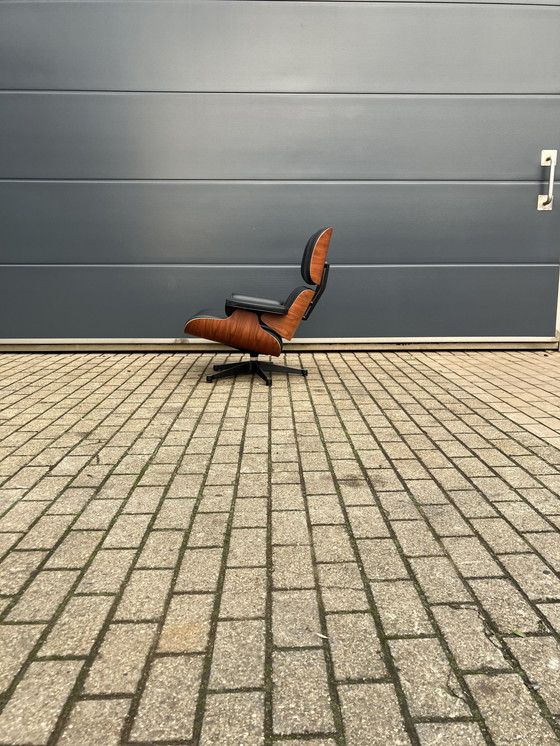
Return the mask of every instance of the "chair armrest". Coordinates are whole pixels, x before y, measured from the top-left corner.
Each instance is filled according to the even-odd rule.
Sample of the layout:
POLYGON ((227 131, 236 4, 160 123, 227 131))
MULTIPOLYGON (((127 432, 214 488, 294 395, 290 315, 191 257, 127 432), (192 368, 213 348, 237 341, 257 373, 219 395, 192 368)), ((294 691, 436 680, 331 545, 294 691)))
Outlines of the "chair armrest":
POLYGON ((236 308, 258 312, 269 313, 281 315, 285 315, 289 310, 287 306, 279 301, 236 294, 234 294, 226 300, 226 309, 236 309, 236 308))

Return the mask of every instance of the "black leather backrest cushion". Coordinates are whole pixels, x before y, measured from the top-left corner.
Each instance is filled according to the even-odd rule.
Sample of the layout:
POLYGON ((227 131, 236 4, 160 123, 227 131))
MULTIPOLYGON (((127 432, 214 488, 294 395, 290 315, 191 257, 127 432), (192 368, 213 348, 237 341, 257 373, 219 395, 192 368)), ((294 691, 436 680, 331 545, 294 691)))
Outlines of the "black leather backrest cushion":
POLYGON ((312 279, 310 273, 311 263, 316 242, 325 230, 325 228, 321 228, 310 237, 305 248, 301 265, 301 273, 305 282, 309 284, 315 284, 312 279))

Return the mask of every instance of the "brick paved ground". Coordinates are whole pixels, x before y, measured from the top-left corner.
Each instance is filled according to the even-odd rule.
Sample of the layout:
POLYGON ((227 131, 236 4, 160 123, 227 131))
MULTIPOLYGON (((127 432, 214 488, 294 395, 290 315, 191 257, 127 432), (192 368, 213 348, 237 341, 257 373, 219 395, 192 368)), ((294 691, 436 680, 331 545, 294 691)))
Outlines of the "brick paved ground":
POLYGON ((0 743, 64 745, 160 744, 324 746, 546 745, 560 743, 560 497, 560 354, 537 352, 414 353, 302 355, 311 372, 308 379, 277 377, 271 390, 256 378, 206 384, 203 373, 213 357, 193 354, 7 354, 0 356, 0 743))

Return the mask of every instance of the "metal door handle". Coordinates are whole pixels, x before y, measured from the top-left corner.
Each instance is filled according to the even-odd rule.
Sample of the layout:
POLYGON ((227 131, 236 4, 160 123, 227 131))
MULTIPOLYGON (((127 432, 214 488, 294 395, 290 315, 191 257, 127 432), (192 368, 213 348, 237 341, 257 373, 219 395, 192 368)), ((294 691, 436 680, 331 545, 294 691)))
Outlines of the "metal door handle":
POLYGON ((537 210, 552 210, 555 169, 557 161, 557 150, 541 150, 541 166, 550 166, 550 172, 548 189, 548 193, 544 195, 539 193, 538 197, 537 210))

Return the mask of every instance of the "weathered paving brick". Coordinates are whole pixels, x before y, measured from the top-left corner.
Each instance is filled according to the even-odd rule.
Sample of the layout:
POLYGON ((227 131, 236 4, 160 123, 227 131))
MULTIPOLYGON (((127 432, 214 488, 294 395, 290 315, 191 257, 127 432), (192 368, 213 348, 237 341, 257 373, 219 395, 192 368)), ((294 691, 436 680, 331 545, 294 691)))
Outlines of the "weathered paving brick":
POLYGON ((441 547, 435 539, 428 527, 423 520, 405 520, 401 521, 392 521, 391 524, 394 531, 405 555, 413 556, 440 555, 444 553, 441 547))
POLYGON ((120 735, 130 704, 128 699, 103 699, 98 700, 88 700, 76 702, 70 714, 69 719, 57 743, 61 746, 119 746, 121 742, 120 735))
POLYGON ((364 590, 363 582, 358 567, 353 563, 349 563, 321 564, 317 566, 322 598, 326 611, 332 612, 339 611, 353 611, 366 610, 369 606, 364 590))
POLYGON ((475 518, 498 517, 496 510, 478 493, 473 489, 462 491, 453 491, 451 494, 452 500, 467 518, 475 518))
POLYGON ((338 687, 347 746, 385 746, 389 744, 396 746, 408 746, 411 742, 405 730, 394 689, 391 684, 377 683, 364 683, 360 684, 345 685, 338 687))
POLYGON ((324 659, 322 650, 303 650, 301 651, 276 651, 273 656, 273 729, 276 734, 323 733, 334 730, 334 725, 324 659))
POLYGON ((82 568, 90 558, 103 537, 103 532, 99 531, 70 531, 55 551, 49 558, 45 566, 47 568, 63 568, 67 569, 82 568))
POLYGON ((551 526, 544 519, 540 517, 536 511, 527 504, 520 502, 508 502, 500 505, 500 509, 503 514, 513 525, 519 532, 536 531, 551 531, 551 526))
POLYGON ((310 538, 306 520, 305 512, 303 510, 299 511, 272 511, 272 538, 273 544, 280 545, 309 544, 310 538))
POLYGON ((469 581, 469 584, 480 601, 485 610, 490 616, 500 632, 507 634, 514 632, 535 632, 540 630, 540 621, 537 615, 517 589, 512 585, 509 579, 476 579, 469 581))
POLYGON ((92 562, 77 589, 78 593, 114 593, 118 592, 133 561, 135 553, 133 549, 120 550, 114 549, 106 550, 100 549, 92 562))
POLYGON ((107 529, 123 502, 123 499, 93 499, 86 507, 72 528, 79 529, 107 529))
POLYGON ((211 595, 191 594, 174 596, 168 609, 158 644, 158 652, 185 653, 203 652, 207 644, 210 625, 210 618, 214 599, 211 595))
POLYGON ((115 614, 115 620, 152 620, 157 621, 162 614, 165 602, 172 580, 172 572, 168 570, 134 570, 131 575, 126 585, 120 602, 115 614))
POLYGON ((228 693, 211 694, 207 697, 200 742, 201 746, 214 746, 218 744, 222 746, 238 746, 243 743, 252 746, 262 746, 264 742, 264 698, 262 692, 226 692, 228 693))
POLYGON ((213 689, 234 689, 254 687, 260 687, 264 685, 265 630, 264 625, 264 620, 245 620, 241 621, 227 621, 219 622, 217 629, 212 660, 209 686, 213 689))
POLYGON ((46 744, 61 711, 73 687, 82 666, 83 661, 38 661, 31 664, 0 716, 0 742, 7 744, 35 744, 39 746, 46 744))
POLYGON ((419 596, 412 583, 408 581, 397 581, 393 582, 371 583, 371 589, 375 603, 379 612, 385 633, 389 636, 396 636, 426 634, 433 634, 433 628, 425 611, 419 596))
POLYGON ((411 563, 414 571, 425 593, 429 603, 443 603, 467 601, 471 599, 449 560, 443 557, 430 557, 428 558, 412 558, 411 563))
POLYGON ((393 541, 389 539, 374 539, 372 540, 359 540, 358 545, 360 556, 366 573, 370 581, 383 580, 408 579, 408 574, 404 564, 398 553, 393 541))
POLYGON ((226 571, 220 606, 220 617, 225 618, 241 618, 264 617, 265 611, 267 588, 266 570, 262 568, 241 568, 230 568, 226 571))
POLYGON ((16 594, 29 579, 48 553, 44 551, 31 551, 21 552, 13 551, 4 558, 0 565, 0 593, 5 595, 16 594))
POLYGON ((262 527, 267 525, 267 500, 260 498, 241 498, 236 501, 234 512, 233 523, 233 527, 262 527))
POLYGON ((5 532, 19 532, 26 531, 29 527, 43 511, 45 506, 37 502, 21 502, 14 505, 0 520, 0 531, 5 532))
POLYGON ((222 557, 222 550, 217 548, 210 548, 192 549, 188 548, 183 557, 175 588, 176 591, 186 591, 190 592, 201 591, 215 591, 218 581, 222 557))
POLYGON ((328 638, 333 660, 335 676, 338 680, 356 680, 366 678, 378 678, 386 675, 386 670, 383 662, 381 648, 377 635, 373 617, 369 614, 354 613, 346 614, 327 615, 328 638))
POLYGON ((188 739, 192 736, 196 706, 202 673, 202 658, 198 656, 175 656, 171 657, 156 658, 151 665, 147 682, 131 732, 131 740, 154 743, 178 739, 188 739))
POLYGON ((73 520, 73 516, 63 515, 57 515, 55 516, 44 516, 40 518, 20 542, 17 549, 51 549, 58 541, 73 520))
POLYGON ((497 746, 506 746, 513 743, 521 743, 525 746, 552 746, 559 743, 550 726, 541 716, 536 704, 531 698, 520 677, 515 674, 502 674, 497 676, 477 675, 468 675, 466 680, 497 746))
POLYGON ((481 577, 500 576, 504 573, 477 537, 450 537, 442 539, 445 549, 463 577, 481 577))
POLYGON ((0 657, 0 693, 5 691, 9 686, 22 665, 27 659, 44 628, 44 625, 6 625, 0 626, 0 649, 3 653, 0 657))
POLYGON ((194 509, 194 499, 171 499, 169 492, 167 496, 162 503, 153 527, 155 530, 164 529, 187 529, 190 523, 193 507, 194 509))
POLYGON ((485 746, 486 742, 477 724, 470 722, 446 723, 420 723, 415 726, 419 737, 421 746, 444 746, 464 744, 464 746, 485 746))
POLYGON ((381 516, 379 509, 373 506, 357 506, 348 508, 348 515, 354 536, 357 538, 381 538, 389 536, 389 532, 381 516))
POLYGON ((476 670, 492 668, 505 669, 510 668, 501 651, 498 640, 479 613, 476 607, 466 606, 459 608, 448 606, 436 606, 433 611, 436 619, 450 648, 459 668, 463 670, 476 670))
POLYGON ((70 589, 76 578, 78 573, 74 571, 55 571, 43 571, 38 574, 26 590, 8 616, 9 621, 28 621, 32 622, 49 621, 70 589))
POLYGON ((538 636, 540 637, 529 637, 521 639, 517 638, 508 640, 508 644, 522 667, 545 700, 552 713, 556 715, 560 714, 560 644, 552 637, 538 636))
POLYGON ((183 531, 171 530, 164 530, 162 531, 152 531, 147 538, 140 556, 137 563, 137 568, 172 568, 175 566, 184 535, 183 531))
POLYGON ((43 657, 52 656, 84 656, 88 655, 107 617, 113 602, 112 597, 102 596, 76 596, 71 598, 40 650, 39 655, 43 657))
POLYGON ((224 513, 198 513, 195 518, 189 538, 189 547, 217 547, 223 544, 228 515, 224 513))
POLYGON ((155 635, 155 624, 113 624, 108 628, 100 648, 90 670, 84 686, 84 692, 91 694, 132 694, 135 690, 155 635))
POLYGON ((437 640, 432 638, 408 639, 390 641, 390 645, 412 717, 441 718, 452 718, 471 714, 462 697, 460 686, 452 672, 443 650, 437 640))
POLYGON ((559 532, 549 533, 527 533, 525 535, 529 541, 536 549, 552 566, 556 572, 560 572, 560 539, 559 532))
POLYGON ((315 585, 310 549, 306 544, 302 546, 275 546, 273 549, 273 583, 275 588, 313 588, 315 585))
POLYGON ((227 563, 229 567, 238 566, 264 566, 266 563, 266 529, 257 528, 245 529, 232 529, 230 539, 230 545, 227 563))
POLYGON ((127 514, 119 516, 113 525, 103 544, 103 549, 116 548, 127 548, 139 546, 146 531, 148 525, 152 516, 140 514, 127 514))
POLYGON ((548 567, 537 556, 525 554, 504 556, 502 560, 508 571, 528 596, 532 599, 544 600, 549 599, 560 599, 560 581, 548 567))
POLYGON ((321 644, 319 619, 316 593, 311 590, 294 590, 290 591, 277 591, 273 593, 272 614, 273 637, 274 643, 277 647, 319 646, 321 644))

